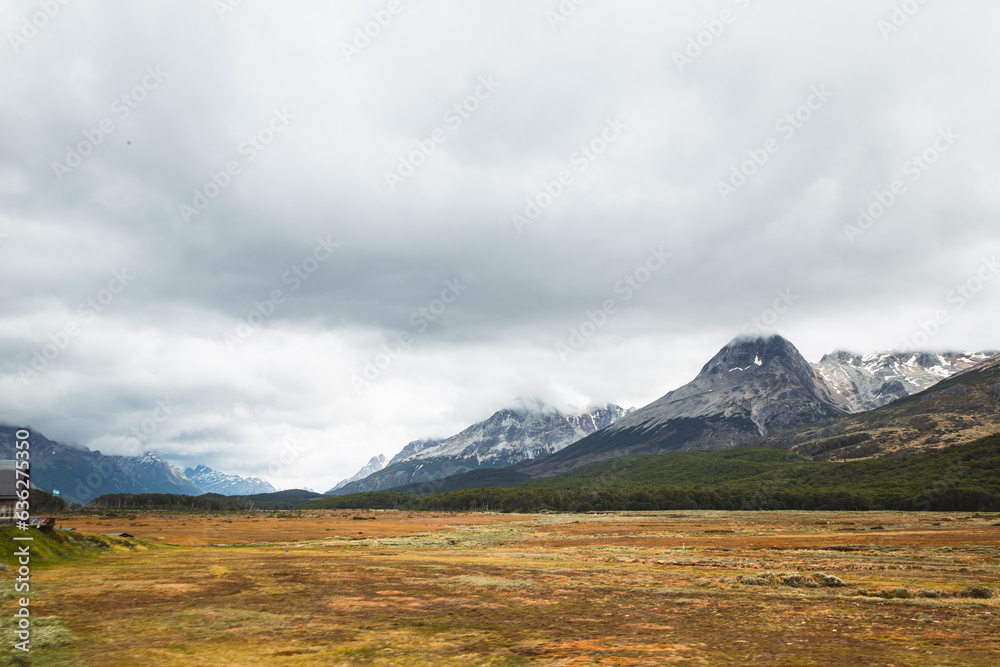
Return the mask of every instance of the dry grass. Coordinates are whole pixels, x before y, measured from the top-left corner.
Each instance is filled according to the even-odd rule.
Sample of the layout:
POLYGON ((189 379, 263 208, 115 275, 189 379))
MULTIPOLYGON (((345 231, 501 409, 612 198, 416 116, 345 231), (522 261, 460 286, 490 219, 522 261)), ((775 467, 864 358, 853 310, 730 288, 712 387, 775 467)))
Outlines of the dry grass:
POLYGON ((978 584, 1000 589, 1000 517, 961 514, 692 512, 525 516, 378 513, 376 521, 354 521, 351 513, 315 512, 288 519, 252 515, 221 517, 165 517, 138 515, 135 526, 103 524, 142 536, 192 545, 95 557, 37 571, 35 614, 58 617, 75 641, 36 654, 43 665, 277 665, 735 665, 994 665, 1000 662, 1000 600, 956 597, 961 589, 978 584), (817 572, 841 578, 844 587, 806 586, 817 572), (919 591, 936 591, 939 597, 918 597, 919 591))

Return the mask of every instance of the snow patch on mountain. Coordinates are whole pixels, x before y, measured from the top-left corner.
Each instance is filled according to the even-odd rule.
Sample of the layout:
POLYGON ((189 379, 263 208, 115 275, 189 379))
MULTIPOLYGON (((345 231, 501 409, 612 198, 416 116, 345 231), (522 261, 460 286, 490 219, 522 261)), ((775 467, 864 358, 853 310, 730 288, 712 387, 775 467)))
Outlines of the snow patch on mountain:
POLYGON ((488 418, 447 439, 414 441, 392 459, 384 469, 327 492, 341 494, 381 490, 418 482, 429 482, 448 476, 482 468, 499 468, 554 453, 612 423, 629 411, 612 404, 588 408, 577 414, 565 414, 556 408, 536 399, 520 400, 512 407, 498 411, 488 418))
POLYGON ((846 401, 852 412, 862 412, 880 407, 900 398, 920 392, 941 381, 978 364, 995 355, 990 352, 963 353, 905 352, 885 352, 860 355, 840 350, 824 356, 821 361, 813 366, 835 393, 846 401))
POLYGON ((177 471, 206 492, 229 496, 238 495, 250 495, 264 493, 273 493, 277 490, 268 482, 255 477, 246 478, 236 475, 227 474, 214 470, 203 465, 199 465, 195 468, 188 468, 182 472, 176 467, 177 471))
POLYGON ((635 429, 646 430, 663 428, 676 419, 750 419, 762 436, 775 429, 792 427, 848 412, 847 403, 829 389, 823 379, 789 342, 779 336, 767 338, 733 340, 709 361, 694 380, 615 423, 611 430, 635 429))
POLYGON ((516 462, 550 454, 612 423, 626 413, 625 409, 613 404, 590 408, 579 414, 568 416, 552 406, 536 400, 522 400, 514 407, 498 411, 485 421, 477 423, 458 434, 424 449, 402 461, 444 458, 473 458, 481 464, 487 464, 498 459, 516 462))

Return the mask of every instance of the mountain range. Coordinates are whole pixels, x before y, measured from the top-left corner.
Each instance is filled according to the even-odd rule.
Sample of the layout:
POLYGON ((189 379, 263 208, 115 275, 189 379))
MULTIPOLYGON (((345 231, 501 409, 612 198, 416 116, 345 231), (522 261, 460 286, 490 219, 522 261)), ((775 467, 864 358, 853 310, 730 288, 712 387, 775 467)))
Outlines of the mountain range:
POLYGON ((275 493, 276 489, 269 483, 256 477, 247 478, 219 472, 205 466, 200 465, 193 469, 189 468, 184 470, 185 476, 207 493, 212 493, 229 496, 249 495, 275 493))
POLYGON ((515 469, 534 478, 564 473, 584 465, 631 454, 729 448, 753 443, 772 432, 847 415, 850 411, 847 401, 833 391, 791 343, 778 336, 765 339, 735 340, 717 353, 692 381, 598 432, 551 456, 517 465, 515 469))
POLYGON ((538 400, 523 400, 518 406, 497 411, 488 418, 444 440, 425 440, 412 442, 384 468, 365 477, 333 488, 327 493, 338 495, 368 491, 377 491, 408 484, 427 482, 479 469, 504 468, 520 462, 550 455, 607 426, 626 414, 626 410, 616 405, 589 408, 580 413, 568 415, 538 400))
MULTIPOLYGON (((805 456, 829 460, 848 460, 960 444, 1000 432, 1000 359, 988 352, 966 354, 921 352, 860 355, 837 350, 811 365, 788 340, 776 337, 733 340, 708 361, 693 380, 636 411, 609 404, 567 414, 538 400, 523 400, 450 437, 413 440, 390 459, 381 454, 326 492, 335 495, 395 489, 418 493, 498 485, 565 474, 591 464, 630 455, 725 449, 748 446, 792 449, 805 456)), ((112 456, 52 441, 32 432, 32 485, 45 490, 59 489, 66 501, 83 503, 106 493, 141 493, 249 495, 275 492, 266 481, 222 473, 201 465, 183 470, 149 452, 140 457, 112 456)), ((0 425, 0 458, 14 458, 15 428, 0 425)))
MULTIPOLYGON (((793 447, 804 453, 821 448, 828 456, 859 457, 889 453, 904 447, 932 447, 939 442, 964 442, 1000 431, 1000 418, 994 420, 995 401, 975 405, 976 416, 962 415, 959 408, 943 422, 948 428, 930 428, 927 415, 908 415, 923 431, 898 427, 894 405, 949 378, 989 366, 993 353, 885 353, 863 356, 840 351, 825 356, 818 364, 809 364, 791 343, 778 335, 766 338, 736 339, 720 350, 690 382, 642 408, 626 414, 546 455, 525 457, 502 470, 477 472, 475 467, 442 476, 460 449, 457 442, 443 448, 440 443, 404 458, 398 473, 422 471, 424 479, 383 471, 340 488, 337 494, 392 489, 415 493, 501 485, 518 480, 561 475, 587 465, 624 456, 754 446, 793 447), (886 421, 873 434, 861 431, 873 418, 886 421), (423 456, 436 461, 430 471, 420 467, 423 456)), ((945 400, 924 398, 926 408, 944 409, 945 400)), ((462 434, 482 432, 484 425, 475 425, 462 434)), ((945 398, 962 398, 962 390, 957 394, 947 394, 945 398)))
MULTIPOLYGON (((95 497, 110 493, 165 493, 187 495, 199 495, 209 492, 237 495, 232 489, 247 489, 240 493, 262 493, 274 490, 271 485, 253 478, 247 480, 233 475, 225 475, 200 466, 194 471, 200 482, 190 478, 186 472, 149 452, 140 457, 108 456, 96 451, 52 441, 36 431, 31 431, 31 482, 34 487, 50 492, 58 488, 59 495, 69 502, 85 504, 95 497)), ((0 459, 15 459, 16 428, 0 425, 0 459)))
POLYGON ((993 356, 997 352, 968 354, 946 353, 881 353, 862 356, 843 351, 837 351, 823 357, 819 363, 813 365, 831 389, 846 401, 852 412, 861 412, 877 408, 896 400, 923 390, 957 373, 970 368, 993 356))

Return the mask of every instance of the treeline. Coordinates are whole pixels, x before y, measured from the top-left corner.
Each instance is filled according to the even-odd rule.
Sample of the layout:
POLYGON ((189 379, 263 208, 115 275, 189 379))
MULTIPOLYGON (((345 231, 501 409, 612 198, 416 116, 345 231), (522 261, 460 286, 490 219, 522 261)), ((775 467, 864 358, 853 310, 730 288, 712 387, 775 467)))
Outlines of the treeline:
POLYGON ((121 494, 104 494, 89 502, 88 507, 100 509, 128 509, 133 510, 166 509, 189 510, 242 510, 250 508, 250 502, 212 494, 197 496, 155 493, 143 494, 121 494))
POLYGON ((976 487, 954 487, 934 496, 908 491, 887 491, 873 494, 841 488, 819 489, 749 487, 745 488, 698 488, 651 487, 638 489, 569 490, 506 488, 472 489, 422 496, 391 492, 377 492, 325 498, 308 503, 302 508, 347 509, 395 509, 400 510, 529 512, 549 511, 570 512, 608 511, 697 510, 873 510, 1000 511, 1000 493, 976 487))
POLYGON ((92 500, 87 506, 96 509, 162 510, 220 511, 277 510, 292 509, 309 499, 316 497, 320 494, 283 492, 276 494, 263 494, 259 497, 251 496, 225 496, 217 494, 207 494, 196 496, 154 493, 140 494, 106 494, 92 500))
POLYGON ((994 436, 971 443, 929 452, 845 462, 811 461, 787 451, 742 449, 631 456, 588 466, 563 476, 540 479, 506 487, 465 489, 422 495, 389 491, 322 498, 308 503, 302 508, 377 509, 531 512, 548 510, 570 512, 595 511, 700 509, 713 510, 809 510, 1000 511, 1000 437, 994 436))

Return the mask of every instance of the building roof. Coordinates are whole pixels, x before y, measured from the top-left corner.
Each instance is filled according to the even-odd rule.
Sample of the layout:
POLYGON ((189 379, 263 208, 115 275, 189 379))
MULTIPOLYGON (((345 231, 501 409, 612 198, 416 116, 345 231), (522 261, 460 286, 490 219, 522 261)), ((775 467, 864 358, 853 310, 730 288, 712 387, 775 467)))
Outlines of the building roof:
POLYGON ((17 500, 16 485, 16 462, 13 460, 0 460, 0 501, 13 500, 17 500))

